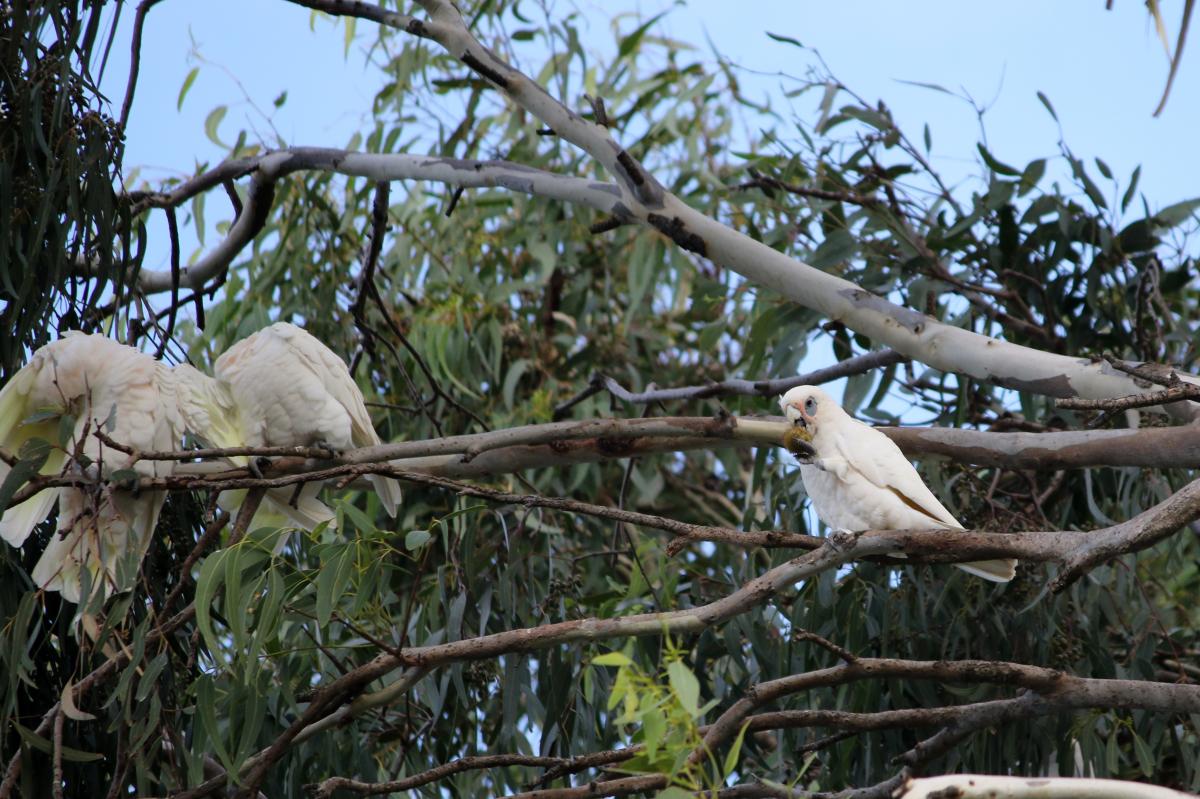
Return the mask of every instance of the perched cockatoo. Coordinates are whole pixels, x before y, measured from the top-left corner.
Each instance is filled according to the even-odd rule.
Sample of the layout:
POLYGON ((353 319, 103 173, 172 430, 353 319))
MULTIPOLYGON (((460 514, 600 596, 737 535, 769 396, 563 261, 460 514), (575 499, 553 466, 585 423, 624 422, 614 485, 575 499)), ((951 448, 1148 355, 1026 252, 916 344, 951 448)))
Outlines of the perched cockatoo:
MULTIPOLYGON (((964 529, 924 483, 916 470, 892 440, 882 433, 852 418, 819 387, 799 386, 788 391, 780 400, 781 409, 797 430, 797 437, 808 442, 814 451, 812 459, 801 459, 800 468, 805 487, 818 516, 831 528, 853 532, 875 529, 927 529, 931 528, 964 529)), ((973 575, 996 582, 1006 582, 1014 578, 1016 561, 1011 558, 955 564, 973 575)))
MULTIPOLYGON (((247 446, 322 446, 336 451, 382 444, 365 407, 363 396, 344 361, 313 336, 293 324, 281 322, 269 326, 231 346, 214 364, 215 378, 226 383, 239 413, 242 442, 247 446)), ((374 474, 369 479, 389 515, 394 516, 402 498, 398 481, 374 474)))
MULTIPOLYGON (((61 339, 36 350, 30 362, 15 374, 0 392, 0 445, 13 454, 29 439, 40 438, 53 446, 40 474, 58 474, 76 450, 92 462, 85 468, 73 463, 66 468, 102 477, 128 467, 144 478, 171 475, 175 461, 132 460, 131 456, 104 445, 94 434, 99 428, 116 441, 140 451, 173 450, 182 432, 170 369, 144 353, 99 335, 68 332, 61 339), (70 441, 59 448, 61 418, 70 414, 75 418, 70 441)), ((91 573, 91 586, 103 595, 128 587, 146 550, 166 494, 162 492, 135 493, 120 487, 104 486, 96 490, 73 488, 46 489, 8 510, 0 509, 0 538, 18 547, 58 501, 58 530, 34 567, 32 580, 43 589, 60 592, 68 601, 80 602, 83 569, 91 573)), ((0 462, 0 482, 9 475, 10 467, 0 462)))
MULTIPOLYGON (((228 383, 208 376, 188 364, 182 364, 174 367, 179 408, 186 430, 209 446, 219 448, 249 446, 244 437, 241 409, 234 400, 228 383)), ((311 531, 321 522, 334 522, 336 514, 316 497, 320 489, 320 483, 309 483, 297 494, 292 487, 270 489, 265 495, 255 517, 259 522, 281 527, 288 524, 311 531)), ((223 492, 219 501, 224 508, 235 508, 239 506, 246 493, 244 489, 223 492)), ((231 465, 245 467, 249 462, 248 456, 232 456, 227 459, 231 465)))

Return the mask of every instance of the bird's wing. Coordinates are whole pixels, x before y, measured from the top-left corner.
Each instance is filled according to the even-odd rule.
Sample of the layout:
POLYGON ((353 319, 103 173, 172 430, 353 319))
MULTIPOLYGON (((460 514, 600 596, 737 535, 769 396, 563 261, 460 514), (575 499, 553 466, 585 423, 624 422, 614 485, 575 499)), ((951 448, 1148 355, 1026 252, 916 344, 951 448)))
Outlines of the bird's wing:
POLYGON ((925 484, 916 470, 892 440, 882 433, 855 420, 847 419, 847 423, 837 430, 834 441, 837 454, 846 459, 853 468, 872 484, 893 493, 907 506, 930 519, 934 524, 962 528, 959 523, 925 484))
POLYGON ((366 409, 362 393, 353 379, 345 362, 325 345, 306 331, 293 325, 274 325, 271 330, 285 340, 298 360, 318 378, 332 397, 345 409, 350 418, 352 426, 352 442, 358 446, 372 446, 381 443, 366 409))
MULTIPOLYGON (((302 329, 291 325, 276 325, 273 329, 286 340, 299 360, 312 370, 322 382, 326 389, 346 411, 351 421, 351 440, 357 446, 374 446, 383 443, 374 428, 366 407, 362 393, 353 379, 346 364, 325 345, 302 329)), ((393 479, 373 474, 369 479, 389 515, 394 517, 402 498, 400 484, 393 479)))
MULTIPOLYGON (((0 446, 12 455, 19 454, 23 445, 31 439, 40 438, 53 445, 58 442, 58 417, 23 424, 36 410, 31 401, 41 376, 41 367, 46 361, 39 359, 25 366, 14 375, 0 392, 0 446)), ((60 495, 58 490, 43 490, 22 503, 7 509, 0 508, 0 538, 14 546, 21 546, 36 525, 46 518, 60 495)), ((39 470, 39 474, 53 474, 61 470, 65 456, 62 448, 52 448, 45 462, 39 470)), ((0 461, 0 486, 10 477, 11 468, 7 463, 0 461)))

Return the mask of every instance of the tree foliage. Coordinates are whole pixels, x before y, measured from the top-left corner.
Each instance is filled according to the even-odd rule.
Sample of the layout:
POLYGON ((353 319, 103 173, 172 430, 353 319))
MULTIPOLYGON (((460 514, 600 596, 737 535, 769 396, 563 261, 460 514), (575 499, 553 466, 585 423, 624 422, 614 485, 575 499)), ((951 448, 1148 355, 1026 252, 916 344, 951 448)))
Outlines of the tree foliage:
MULTIPOLYGON (((262 528, 182 569, 214 512, 205 492, 172 492, 137 588, 104 608, 98 641, 77 633, 73 607, 35 589, 27 575, 54 526, 0 556, 0 715, 5 762, 27 796, 50 794, 56 760, 72 795, 166 795, 227 774, 257 782, 268 795, 292 795, 332 777, 397 781, 461 759, 510 753, 528 760, 454 772, 415 787, 429 795, 516 794, 575 757, 641 743, 642 754, 613 768, 668 776, 680 794, 760 779, 813 791, 875 785, 897 773, 896 759, 937 730, 910 723, 843 736, 809 726, 747 730, 698 762, 689 761, 705 729, 759 684, 863 659, 1019 662, 1083 677, 1192 684, 1197 676, 1197 539, 1187 531, 1093 570, 1062 592, 1047 591, 1055 566, 1025 563, 1014 582, 997 588, 945 566, 864 560, 808 578, 724 622, 684 635, 597 636, 545 647, 528 644, 424 666, 420 649, 555 623, 703 607, 795 556, 795 551, 707 543, 670 551, 661 532, 592 515, 484 499, 418 483, 393 521, 367 492, 337 492, 338 531, 290 532, 262 528), (316 716, 336 721, 282 739, 339 678, 397 652, 408 659, 316 716), (85 692, 57 734, 36 733, 47 711, 105 662, 116 663, 85 692), (280 756, 250 777, 274 743, 280 756)), ((99 300, 111 283, 135 285, 145 219, 168 205, 200 232, 205 213, 234 219, 251 197, 243 179, 236 209, 211 190, 171 199, 187 182, 114 193, 121 142, 88 83, 98 9, 69 7, 7 16, 5 114, 0 187, 3 247, 11 265, 3 317, 18 333, 3 353, 9 374, 25 348, 94 316, 118 332, 139 318, 132 342, 208 367, 228 345, 276 318, 299 322, 351 362, 384 441, 417 441, 547 422, 599 372, 634 389, 785 376, 886 345, 636 224, 613 224, 595 209, 501 186, 460 192, 439 183, 395 182, 386 198, 386 236, 372 217, 378 182, 315 169, 280 178, 255 241, 208 287, 99 300), (72 273, 79 256, 101 263, 99 279, 72 273)), ((955 327, 1082 360, 1108 355, 1195 370, 1195 200, 1162 205, 1097 159, 1060 144, 1027 165, 1010 165, 980 144, 976 178, 951 188, 929 164, 936 127, 902 132, 883 101, 864 101, 817 64, 788 91, 817 110, 813 117, 755 104, 741 94, 736 66, 659 35, 652 20, 614 22, 611 41, 588 45, 575 15, 532 19, 527 4, 481 3, 467 17, 472 33, 586 119, 601 121, 639 164, 690 207, 783 253, 955 327), (734 146, 747 120, 759 134, 734 146)), ((434 41, 359 20, 379 63, 371 123, 345 149, 512 163, 601 182, 613 176, 434 41)), ((624 508, 703 526, 817 533, 798 475, 781 448, 730 446, 637 455, 601 441, 601 458, 477 478, 484 487, 624 508)), ((1116 776, 1200 791, 1197 716, 1113 706, 1015 716, 917 764, 927 771, 1116 776)), ((1094 529, 1137 516, 1186 485, 1193 466, 1056 468, 1030 470, 929 459, 921 473, 966 527, 1000 532, 1094 529)), ((1039 433, 1086 426, 1096 416, 1056 409, 1050 391, 1019 390, 910 362, 850 376, 843 393, 846 408, 869 421, 1039 433)), ((868 713, 984 702, 1014 693, 989 681, 890 678, 831 683, 781 700, 772 708, 868 713)), ((640 406, 595 391, 558 414, 573 418, 773 413, 774 399, 739 396, 640 406)), ((280 146, 239 133, 230 163, 280 146)))

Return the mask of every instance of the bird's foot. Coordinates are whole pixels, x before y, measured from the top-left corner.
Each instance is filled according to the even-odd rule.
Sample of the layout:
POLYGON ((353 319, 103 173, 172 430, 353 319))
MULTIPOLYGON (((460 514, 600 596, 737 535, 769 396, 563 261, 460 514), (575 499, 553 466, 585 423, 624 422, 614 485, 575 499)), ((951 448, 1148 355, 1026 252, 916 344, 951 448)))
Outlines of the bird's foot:
POLYGON ((258 456, 249 458, 247 466, 252 475, 258 479, 263 479, 264 475, 263 472, 271 466, 271 460, 265 456, 258 456))
POLYGON ((342 452, 324 439, 318 439, 311 444, 311 449, 323 450, 326 453, 325 460, 335 460, 341 456, 342 452))
POLYGON ((851 531, 844 528, 838 528, 830 532, 828 538, 833 548, 839 551, 846 551, 854 546, 864 531, 851 531))

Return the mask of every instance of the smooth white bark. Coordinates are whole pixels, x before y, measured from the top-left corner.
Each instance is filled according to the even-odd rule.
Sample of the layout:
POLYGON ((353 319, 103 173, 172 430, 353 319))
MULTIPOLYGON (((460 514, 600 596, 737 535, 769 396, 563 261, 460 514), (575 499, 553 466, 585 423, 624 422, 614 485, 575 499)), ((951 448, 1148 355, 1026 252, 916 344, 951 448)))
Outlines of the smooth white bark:
POLYGON ((1158 786, 1128 781, 1090 778, 1041 778, 994 776, 965 774, 913 779, 908 781, 896 795, 897 799, 1196 799, 1193 795, 1158 786))

